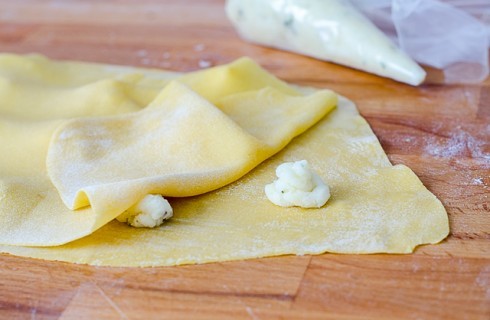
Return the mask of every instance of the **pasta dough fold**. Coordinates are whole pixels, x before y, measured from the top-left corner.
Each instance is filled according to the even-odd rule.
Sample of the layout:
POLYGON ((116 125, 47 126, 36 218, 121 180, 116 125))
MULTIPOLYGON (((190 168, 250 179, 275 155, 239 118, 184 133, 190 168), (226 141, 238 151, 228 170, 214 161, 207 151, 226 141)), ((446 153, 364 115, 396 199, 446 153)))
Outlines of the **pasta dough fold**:
POLYGON ((115 117, 73 120, 64 125, 54 134, 47 156, 48 173, 53 183, 60 193, 62 199, 69 208, 76 209, 90 205, 103 224, 113 219, 147 194, 151 193, 174 197, 186 197, 208 192, 235 181, 261 162, 284 147, 295 136, 301 133, 316 122, 335 106, 336 98, 332 92, 320 91, 308 96, 290 96, 269 88, 259 92, 250 92, 245 95, 262 96, 254 105, 226 108, 226 114, 183 85, 172 81, 148 107, 139 112, 115 117), (274 122, 270 121, 272 114, 276 117, 274 122))
POLYGON ((86 236, 112 220, 147 194, 156 193, 174 197, 191 196, 211 191, 237 180, 264 160, 283 148, 296 136, 308 129, 336 106, 336 96, 332 91, 325 90, 304 96, 266 72, 249 59, 241 59, 229 65, 180 77, 179 82, 169 82, 164 76, 144 79, 146 72, 122 73, 113 76, 103 72, 108 67, 64 63, 68 70, 60 69, 58 65, 36 56, 20 61, 18 57, 6 56, 12 67, 5 72, 12 78, 24 80, 11 81, 10 87, 19 81, 18 91, 28 91, 23 99, 11 98, 6 100, 13 106, 6 109, 7 118, 16 120, 5 120, 2 148, 19 152, 7 152, 7 156, 0 163, 0 172, 5 172, 3 179, 2 204, 10 209, 0 212, 0 223, 3 218, 11 223, 2 223, 0 241, 5 244, 38 246, 59 245, 86 236), (218 97, 211 97, 215 102, 242 94, 260 98, 243 110, 228 107, 221 110, 187 86, 193 86, 204 94, 222 92, 218 97), (132 83, 118 84, 117 92, 107 93, 107 83, 114 84, 121 78, 132 79, 132 83), (83 95, 72 110, 70 100, 80 98, 80 88, 88 88, 89 98, 83 95), (65 92, 59 79, 66 79, 75 89, 65 92), (41 91, 44 82, 57 98, 50 102, 52 94, 41 91), (38 115, 31 113, 32 104, 36 105, 36 98, 40 99, 38 115), (135 92, 145 92, 145 96, 136 104, 135 92), (93 97, 102 94, 102 100, 93 108, 93 97), (21 199, 30 195, 31 206, 24 206, 21 199), (162 85, 160 92, 141 89, 156 87, 162 85), (41 96, 28 90, 34 85, 41 96), (141 110, 141 104, 151 98, 151 102, 141 110), (31 158, 24 156, 29 149, 32 154, 31 158), (135 110, 123 107, 132 104, 135 110), (56 76, 51 78, 50 68, 56 76), (14 108, 19 115, 9 110, 14 108), (86 67, 86 78, 82 76, 86 67), (75 75, 68 75, 70 69, 75 75), (117 115, 101 116, 107 113, 117 115))

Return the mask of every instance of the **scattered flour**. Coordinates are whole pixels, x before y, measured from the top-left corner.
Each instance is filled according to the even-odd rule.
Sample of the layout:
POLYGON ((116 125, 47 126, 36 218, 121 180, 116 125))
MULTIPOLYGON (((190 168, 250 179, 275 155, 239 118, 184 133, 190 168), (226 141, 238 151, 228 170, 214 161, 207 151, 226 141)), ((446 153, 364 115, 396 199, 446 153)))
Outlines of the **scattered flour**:
POLYGON ((439 137, 431 136, 424 139, 425 144, 424 151, 431 156, 448 158, 462 156, 466 155, 475 158, 487 159, 490 160, 490 152, 485 151, 485 146, 489 143, 483 140, 479 140, 469 133, 463 130, 458 126, 455 131, 452 132, 452 136, 448 139, 443 140, 439 137))
POLYGON ((154 58, 154 55, 151 55, 148 51, 144 49, 141 49, 136 52, 137 55, 140 59, 140 63, 144 65, 152 65, 156 66, 157 65, 164 68, 169 68, 172 64, 167 60, 171 57, 171 53, 167 52, 162 53, 161 58, 165 61, 160 61, 160 59, 158 58, 154 58))
POLYGON ((483 178, 479 177, 480 178, 475 178, 472 180, 472 184, 475 185, 483 185, 483 178))
POLYGON ((210 61, 206 60, 199 60, 198 64, 200 68, 208 68, 212 66, 212 63, 210 61))

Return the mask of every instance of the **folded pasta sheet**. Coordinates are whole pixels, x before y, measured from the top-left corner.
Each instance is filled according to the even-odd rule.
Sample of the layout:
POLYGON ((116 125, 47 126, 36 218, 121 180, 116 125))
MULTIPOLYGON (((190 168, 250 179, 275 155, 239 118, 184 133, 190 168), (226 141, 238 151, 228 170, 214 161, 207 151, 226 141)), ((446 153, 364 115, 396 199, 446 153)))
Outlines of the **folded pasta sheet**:
POLYGON ((0 55, 1 98, 5 101, 0 110, 0 196, 0 235, 1 251, 23 256, 100 265, 123 266, 155 266, 243 259, 274 255, 331 252, 365 253, 382 252, 407 253, 420 244, 438 242, 448 234, 447 214, 441 204, 407 167, 390 164, 372 131, 351 102, 329 91, 292 87, 269 74, 249 59, 240 59, 230 64, 183 75, 154 70, 70 62, 54 62, 39 56, 0 55), (320 209, 282 208, 269 203, 263 191, 264 186, 273 180, 275 167, 282 162, 306 159, 331 186, 332 198, 320 209), (148 193, 164 194, 174 207, 174 218, 156 229, 136 229, 113 219, 148 193))
POLYGON ((5 151, 2 163, 3 205, 8 207, 0 215, 9 223, 2 223, 0 241, 6 244, 37 246, 58 245, 86 236, 115 218, 148 194, 154 193, 175 197, 191 196, 208 192, 235 181, 264 160, 280 150, 294 137, 312 126, 336 105, 336 95, 328 90, 302 95, 264 71, 249 59, 243 59, 229 65, 190 75, 168 83, 164 76, 152 81, 142 73, 110 75, 91 65, 64 63, 60 65, 38 57, 24 58, 5 56, 13 62, 9 66, 10 85, 23 99, 7 98, 6 116, 2 147, 5 151), (259 98, 257 104, 244 113, 238 108, 228 108, 221 110, 197 92, 220 94, 213 99, 214 102, 246 91, 259 98), (76 100, 74 115, 70 110, 72 100, 76 100), (107 83, 118 88, 110 92, 107 83), (43 85, 53 92, 44 93, 43 85), (76 119, 60 120, 68 115, 76 119), (12 76, 16 71, 21 81, 12 76), (33 205, 26 206, 26 197, 33 205), (76 76, 70 77, 70 67, 76 76), (41 144, 31 139, 42 139, 41 144), (106 116, 93 117, 91 113, 106 116), (89 83, 79 83, 87 78, 89 83), (195 78, 203 80, 194 83, 195 78), (13 153, 9 149, 20 150, 13 153), (29 113, 32 108, 36 114, 29 113))

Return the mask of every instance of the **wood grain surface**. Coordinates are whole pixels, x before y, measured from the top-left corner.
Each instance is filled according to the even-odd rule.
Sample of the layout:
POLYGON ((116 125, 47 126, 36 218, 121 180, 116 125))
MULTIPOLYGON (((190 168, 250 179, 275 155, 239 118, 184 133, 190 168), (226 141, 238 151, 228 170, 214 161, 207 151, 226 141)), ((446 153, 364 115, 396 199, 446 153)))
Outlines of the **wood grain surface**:
POLYGON ((412 255, 351 255, 291 256, 204 265, 158 268, 105 268, 45 261, 0 255, 0 319, 345 319, 490 319, 490 80, 477 85, 443 85, 437 71, 430 71, 428 83, 415 88, 343 67, 292 54, 248 44, 239 39, 223 13, 223 1, 213 0, 70 0, 0 0, 0 51, 21 53, 36 52, 57 58, 163 68, 179 71, 188 71, 228 62, 245 55, 250 56, 279 77, 294 83, 330 88, 354 100, 372 127, 393 163, 403 163, 413 169, 427 187, 441 199, 450 216, 451 235, 440 244, 420 247, 412 255))

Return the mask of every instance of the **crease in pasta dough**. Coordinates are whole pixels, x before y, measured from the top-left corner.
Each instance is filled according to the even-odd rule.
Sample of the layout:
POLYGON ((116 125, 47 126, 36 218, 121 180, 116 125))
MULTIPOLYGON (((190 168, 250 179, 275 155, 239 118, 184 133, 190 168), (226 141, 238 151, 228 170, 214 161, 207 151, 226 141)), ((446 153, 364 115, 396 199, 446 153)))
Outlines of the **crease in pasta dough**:
MULTIPOLYGON (((46 156, 50 139, 57 128, 75 123, 103 122, 114 117, 90 118, 90 114, 81 115, 88 118, 65 121, 67 115, 42 122, 16 115, 21 126, 13 125, 12 114, 4 117, 8 110, 0 110, 0 148, 17 159, 0 160, 0 251, 22 256, 107 266, 155 266, 202 263, 288 254, 317 254, 325 252, 352 253, 409 253, 418 245, 438 242, 445 238, 449 230, 447 214, 439 200, 427 190, 411 170, 403 165, 392 166, 366 121, 360 116, 352 102, 340 96, 337 108, 325 116, 299 112, 293 106, 302 99, 326 99, 327 92, 314 94, 318 90, 291 86, 269 75, 248 59, 241 59, 232 64, 181 76, 171 73, 136 68, 98 65, 73 62, 53 62, 37 56, 0 55, 0 77, 10 78, 13 72, 27 79, 33 69, 47 73, 52 68, 55 76, 38 81, 40 87, 45 80, 56 86, 65 81, 76 86, 106 78, 139 79, 130 86, 141 86, 148 102, 155 101, 161 91, 155 88, 168 85, 170 80, 177 79, 183 85, 175 85, 185 91, 190 89, 216 106, 232 121, 257 140, 271 139, 266 145, 281 145, 281 128, 274 126, 283 122, 296 126, 298 135, 284 148, 239 179, 216 190, 195 196, 170 198, 175 216, 160 228, 140 230, 115 221, 102 224, 91 206, 72 211, 65 206, 48 176, 44 163, 39 160, 46 156), (306 158, 331 188, 331 200, 321 209, 280 208, 270 203, 263 193, 263 187, 272 180, 278 164, 306 158), (263 112, 262 123, 250 114, 261 100, 266 106, 268 100, 282 102, 280 111, 263 112), (309 129, 302 126, 303 117, 316 124, 309 129), (21 69, 31 64, 44 64, 42 68, 21 69), (30 157, 22 157, 22 149, 33 151, 30 157), (236 75, 241 69, 246 76, 242 78, 236 75), (268 137, 266 133, 269 124, 273 129, 268 137), (16 142, 22 147, 15 151, 16 142), (66 243, 68 238, 79 239, 66 243), (132 73, 144 76, 131 77, 132 73)), ((149 109, 127 114, 132 117, 159 107, 155 105, 149 109)), ((49 96, 32 97, 42 100, 49 96)), ((25 83, 16 80, 21 87, 25 83)))

